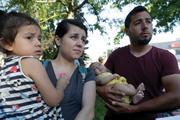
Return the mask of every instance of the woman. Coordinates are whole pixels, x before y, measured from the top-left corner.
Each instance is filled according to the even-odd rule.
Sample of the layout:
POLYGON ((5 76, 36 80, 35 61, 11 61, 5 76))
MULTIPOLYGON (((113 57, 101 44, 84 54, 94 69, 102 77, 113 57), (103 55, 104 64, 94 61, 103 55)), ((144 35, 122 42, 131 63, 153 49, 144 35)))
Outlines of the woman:
POLYGON ((57 57, 53 60, 49 61, 46 67, 46 69, 54 85, 55 85, 57 80, 65 77, 68 78, 68 84, 64 92, 64 98, 61 104, 60 105, 62 109, 63 115, 65 120, 92 120, 94 116, 94 110, 96 93, 95 82, 95 75, 93 71, 89 69, 85 68, 86 71, 87 69, 87 72, 84 77, 79 70, 80 67, 75 64, 74 61, 80 57, 82 55, 86 41, 87 35, 87 29, 83 24, 76 20, 70 19, 66 19, 59 23, 56 30, 55 35, 55 42, 58 48, 58 50, 57 57))

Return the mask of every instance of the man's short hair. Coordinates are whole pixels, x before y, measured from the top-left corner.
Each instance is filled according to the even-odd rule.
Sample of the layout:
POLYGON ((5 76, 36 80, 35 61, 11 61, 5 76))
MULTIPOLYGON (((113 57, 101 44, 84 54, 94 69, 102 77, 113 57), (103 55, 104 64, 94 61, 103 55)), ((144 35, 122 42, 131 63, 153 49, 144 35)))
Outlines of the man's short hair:
POLYGON ((0 10, 0 16, 5 14, 6 12, 2 10, 0 10))
POLYGON ((146 11, 146 12, 150 14, 148 10, 143 6, 138 6, 136 7, 132 10, 130 11, 125 20, 125 28, 129 28, 131 21, 131 17, 136 14, 140 12, 146 11))

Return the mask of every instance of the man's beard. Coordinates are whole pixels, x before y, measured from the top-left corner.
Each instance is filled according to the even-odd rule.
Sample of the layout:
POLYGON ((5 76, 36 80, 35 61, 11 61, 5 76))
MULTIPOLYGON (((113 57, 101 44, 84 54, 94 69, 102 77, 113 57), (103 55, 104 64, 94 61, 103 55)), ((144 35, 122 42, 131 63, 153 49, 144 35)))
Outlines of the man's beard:
POLYGON ((131 43, 135 45, 141 46, 146 45, 150 42, 152 37, 145 39, 142 40, 141 38, 141 40, 137 38, 130 38, 131 43))
POLYGON ((147 39, 135 41, 137 42, 137 45, 146 45, 150 42, 151 38, 147 39))

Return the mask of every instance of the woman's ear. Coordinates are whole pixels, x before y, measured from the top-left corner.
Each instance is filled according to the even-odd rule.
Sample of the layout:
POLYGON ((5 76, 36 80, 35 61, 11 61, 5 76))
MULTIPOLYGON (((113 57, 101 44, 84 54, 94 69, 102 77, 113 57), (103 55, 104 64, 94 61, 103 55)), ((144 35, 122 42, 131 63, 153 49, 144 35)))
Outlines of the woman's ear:
POLYGON ((55 42, 57 46, 60 46, 60 40, 59 36, 56 35, 55 38, 55 42))

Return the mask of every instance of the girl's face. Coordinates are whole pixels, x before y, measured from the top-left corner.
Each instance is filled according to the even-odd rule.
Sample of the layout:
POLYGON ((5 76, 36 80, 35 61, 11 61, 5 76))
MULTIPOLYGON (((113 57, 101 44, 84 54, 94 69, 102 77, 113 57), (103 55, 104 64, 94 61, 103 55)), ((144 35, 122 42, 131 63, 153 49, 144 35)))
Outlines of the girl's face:
POLYGON ((25 25, 27 26, 23 26, 18 29, 18 32, 15 38, 15 39, 14 43, 13 43, 7 47, 6 47, 13 55, 26 56, 33 56, 38 58, 42 55, 41 42, 41 32, 39 27, 35 25, 25 25))
POLYGON ((59 51, 62 56, 67 59, 73 61, 81 56, 84 50, 85 42, 87 37, 85 31, 82 29, 74 25, 70 24, 69 25, 69 30, 62 38, 58 38, 56 41, 57 45, 61 46, 59 51))

